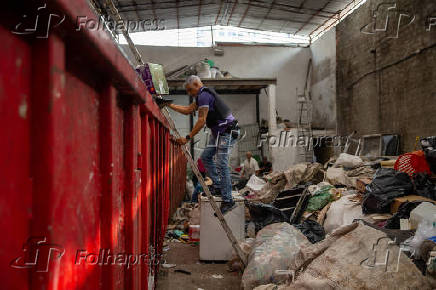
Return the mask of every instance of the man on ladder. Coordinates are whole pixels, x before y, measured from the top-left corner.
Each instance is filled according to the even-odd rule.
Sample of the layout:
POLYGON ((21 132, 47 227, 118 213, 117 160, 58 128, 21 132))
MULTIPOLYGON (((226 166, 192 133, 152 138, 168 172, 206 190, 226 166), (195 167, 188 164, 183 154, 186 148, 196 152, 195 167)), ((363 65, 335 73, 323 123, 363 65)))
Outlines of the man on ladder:
POLYGON ((212 133, 202 154, 201 159, 213 183, 209 189, 214 196, 222 196, 222 201, 220 209, 223 215, 232 210, 235 206, 232 196, 232 189, 229 164, 229 159, 231 150, 239 135, 239 130, 238 123, 232 114, 230 109, 223 101, 219 95, 212 89, 205 87, 198 76, 189 76, 185 83, 185 88, 188 94, 196 100, 188 106, 175 105, 161 100, 161 103, 178 112, 187 115, 192 114, 198 110, 198 119, 191 132, 184 138, 177 139, 178 144, 183 145, 190 141, 205 125, 210 128, 212 133))

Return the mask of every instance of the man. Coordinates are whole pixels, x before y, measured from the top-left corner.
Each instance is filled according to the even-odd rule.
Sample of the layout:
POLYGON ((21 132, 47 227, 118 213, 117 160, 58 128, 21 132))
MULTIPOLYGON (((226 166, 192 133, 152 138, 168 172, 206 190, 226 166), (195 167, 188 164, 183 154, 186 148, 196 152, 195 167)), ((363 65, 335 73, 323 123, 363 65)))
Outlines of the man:
POLYGON ((270 173, 272 170, 272 163, 268 161, 266 156, 263 156, 261 163, 259 165, 260 169, 256 172, 256 174, 261 176, 262 175, 270 173))
POLYGON ((223 215, 231 210, 235 207, 231 192, 232 188, 230 175, 229 162, 229 158, 232 147, 239 135, 239 128, 236 120, 232 114, 229 108, 215 91, 209 88, 205 87, 198 76, 189 76, 185 83, 185 88, 188 94, 196 100, 188 106, 183 106, 172 104, 165 104, 170 108, 180 113, 187 115, 192 114, 198 110, 198 119, 192 131, 184 138, 177 139, 177 142, 182 145, 190 141, 205 125, 211 129, 211 136, 209 137, 208 144, 201 155, 201 159, 213 183, 211 187, 211 192, 215 195, 221 195, 223 201, 220 208, 223 215), (216 154, 216 162, 213 160, 216 154))
POLYGON ((249 178, 259 170, 259 167, 257 161, 253 158, 252 157, 252 153, 248 151, 246 154, 246 159, 244 162, 243 168, 241 172, 241 177, 244 181, 248 181, 249 178))

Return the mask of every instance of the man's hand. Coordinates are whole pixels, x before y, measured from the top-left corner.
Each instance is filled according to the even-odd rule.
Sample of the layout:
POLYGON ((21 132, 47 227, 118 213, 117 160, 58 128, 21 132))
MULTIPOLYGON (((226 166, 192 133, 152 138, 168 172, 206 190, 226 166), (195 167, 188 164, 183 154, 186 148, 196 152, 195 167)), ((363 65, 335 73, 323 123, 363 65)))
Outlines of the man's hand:
POLYGON ((177 139, 176 138, 176 143, 180 144, 178 145, 183 145, 187 143, 187 142, 186 138, 182 137, 177 139))
POLYGON ((158 104, 159 108, 161 108, 161 109, 166 106, 168 106, 172 104, 173 100, 169 99, 166 99, 154 97, 155 102, 158 104))

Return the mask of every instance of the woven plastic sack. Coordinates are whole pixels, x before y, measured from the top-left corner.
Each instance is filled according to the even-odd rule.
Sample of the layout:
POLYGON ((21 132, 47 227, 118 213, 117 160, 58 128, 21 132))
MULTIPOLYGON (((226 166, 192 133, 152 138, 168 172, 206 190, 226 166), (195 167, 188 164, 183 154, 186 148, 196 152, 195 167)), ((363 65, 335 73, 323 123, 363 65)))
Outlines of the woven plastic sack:
MULTIPOLYGON (((428 289, 433 289, 427 279, 415 265, 386 234, 371 227, 360 224, 357 228, 344 236, 340 237, 319 255, 317 255, 297 278, 294 285, 301 283, 313 283, 317 281, 329 280, 329 287, 316 288, 320 289, 428 289), (389 249, 389 256, 386 255, 389 249)), ((316 248, 321 247, 323 242, 312 245, 312 248, 316 248)), ((299 289, 314 289, 312 288, 296 288, 299 289)), ((297 289, 292 287, 282 289, 297 289)))
POLYGON ((299 230, 287 223, 277 223, 267 226, 258 232, 254 246, 248 258, 248 264, 243 274, 242 281, 242 288, 247 290, 252 289, 258 286, 270 283, 278 284, 285 282, 286 278, 282 275, 277 275, 275 270, 285 270, 289 269, 291 265, 295 264, 295 257, 301 247, 312 245, 307 239, 299 230))

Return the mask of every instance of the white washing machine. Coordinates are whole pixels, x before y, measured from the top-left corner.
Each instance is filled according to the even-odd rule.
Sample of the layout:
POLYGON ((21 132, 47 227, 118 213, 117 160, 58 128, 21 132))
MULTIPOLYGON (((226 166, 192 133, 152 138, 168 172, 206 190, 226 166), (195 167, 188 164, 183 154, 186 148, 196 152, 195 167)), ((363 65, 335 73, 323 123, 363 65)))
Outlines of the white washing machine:
MULTIPOLYGON (((200 200, 200 260, 211 261, 227 261, 231 259, 233 248, 217 217, 214 216, 214 212, 209 202, 207 197, 202 196, 200 200)), ((233 192, 233 198, 237 206, 231 211, 227 213, 224 217, 235 237, 239 241, 243 241, 245 237, 245 215, 244 198, 240 196, 237 192, 233 192)), ((215 201, 219 207, 222 201, 220 197, 214 197, 215 201)))

